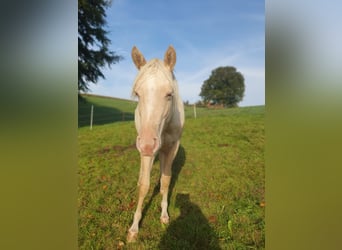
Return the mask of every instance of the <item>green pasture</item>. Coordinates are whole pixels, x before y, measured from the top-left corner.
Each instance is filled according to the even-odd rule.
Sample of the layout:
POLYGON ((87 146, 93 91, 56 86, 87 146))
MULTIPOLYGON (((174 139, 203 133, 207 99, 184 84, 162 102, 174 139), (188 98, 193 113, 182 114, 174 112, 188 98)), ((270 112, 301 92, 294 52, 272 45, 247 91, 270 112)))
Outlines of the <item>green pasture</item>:
POLYGON ((132 100, 127 100, 115 98, 97 96, 87 95, 83 95, 83 101, 79 101, 78 110, 78 127, 90 126, 91 106, 93 106, 93 125, 101 125, 110 123, 118 121, 125 121, 134 120, 134 110, 136 106, 136 102, 132 100))
POLYGON ((145 200, 138 242, 127 244, 126 235, 132 221, 137 201, 137 182, 140 164, 139 154, 135 147, 136 132, 134 127, 133 114, 136 103, 124 100, 87 96, 87 103, 80 103, 79 116, 86 114, 93 103, 95 110, 102 110, 102 114, 111 112, 111 109, 125 114, 126 120, 119 116, 100 123, 95 123, 91 131, 87 123, 79 124, 79 185, 78 189, 79 229, 79 249, 265 249, 265 180, 264 148, 265 142, 264 119, 265 106, 213 110, 215 109, 197 108, 197 118, 193 118, 193 107, 186 107, 186 120, 180 148, 173 165, 173 177, 170 189, 169 207, 170 225, 164 226, 159 222, 161 197, 159 193, 159 163, 157 158, 152 170, 150 191, 145 200))

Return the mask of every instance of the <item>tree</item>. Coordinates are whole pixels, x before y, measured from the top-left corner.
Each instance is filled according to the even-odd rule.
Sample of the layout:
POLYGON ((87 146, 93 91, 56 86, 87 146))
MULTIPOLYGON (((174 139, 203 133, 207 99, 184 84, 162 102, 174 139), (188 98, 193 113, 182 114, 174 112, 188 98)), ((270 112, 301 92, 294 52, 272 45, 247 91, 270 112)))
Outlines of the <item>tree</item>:
POLYGON ((108 31, 104 30, 104 26, 106 25, 106 15, 105 11, 111 4, 111 0, 78 0, 78 91, 87 92, 89 89, 88 82, 96 83, 100 77, 104 79, 105 78, 101 70, 106 64, 109 66, 119 61, 123 58, 108 49, 110 42, 107 36, 108 31))
POLYGON ((205 103, 212 103, 216 105, 222 105, 228 107, 235 107, 243 99, 245 88, 243 75, 239 72, 237 72, 235 67, 228 66, 226 67, 219 67, 213 70, 209 79, 205 80, 201 88, 200 96, 205 103))

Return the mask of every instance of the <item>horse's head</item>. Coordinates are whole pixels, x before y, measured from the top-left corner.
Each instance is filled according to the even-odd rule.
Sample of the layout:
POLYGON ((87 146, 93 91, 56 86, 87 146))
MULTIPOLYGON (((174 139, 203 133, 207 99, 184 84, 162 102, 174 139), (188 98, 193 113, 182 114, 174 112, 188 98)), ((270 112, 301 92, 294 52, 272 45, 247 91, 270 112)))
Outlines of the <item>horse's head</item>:
POLYGON ((174 81, 173 69, 176 62, 176 53, 173 47, 169 46, 163 61, 156 59, 147 62, 141 52, 134 46, 132 50, 132 59, 139 71, 134 84, 133 91, 133 95, 138 97, 139 101, 135 113, 135 122, 138 133, 136 144, 140 153, 145 156, 154 156, 161 146, 161 136, 165 125, 170 121, 173 112, 172 108, 175 101, 175 97, 177 90, 174 81))

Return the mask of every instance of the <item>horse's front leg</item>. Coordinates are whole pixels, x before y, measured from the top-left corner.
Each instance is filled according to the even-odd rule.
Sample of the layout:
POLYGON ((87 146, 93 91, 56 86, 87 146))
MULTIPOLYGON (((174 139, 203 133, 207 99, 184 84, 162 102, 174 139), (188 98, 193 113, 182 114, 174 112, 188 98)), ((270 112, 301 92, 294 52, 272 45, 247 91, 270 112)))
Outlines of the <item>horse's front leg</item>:
POLYGON ((171 146, 162 151, 162 149, 159 154, 159 155, 161 167, 160 192, 162 196, 162 200, 161 205, 162 210, 160 220, 163 224, 165 224, 169 223, 169 216, 167 211, 168 205, 168 198, 169 186, 171 181, 172 169, 172 164, 175 157, 177 153, 179 145, 178 141, 171 146))
POLYGON ((148 192, 150 184, 150 174, 153 163, 154 157, 145 156, 141 156, 141 163, 139 179, 138 185, 139 187, 139 194, 137 207, 136 211, 134 215, 133 223, 128 232, 127 239, 128 242, 133 242, 137 239, 139 227, 139 223, 141 219, 142 215, 142 208, 143 202, 145 197, 148 192))

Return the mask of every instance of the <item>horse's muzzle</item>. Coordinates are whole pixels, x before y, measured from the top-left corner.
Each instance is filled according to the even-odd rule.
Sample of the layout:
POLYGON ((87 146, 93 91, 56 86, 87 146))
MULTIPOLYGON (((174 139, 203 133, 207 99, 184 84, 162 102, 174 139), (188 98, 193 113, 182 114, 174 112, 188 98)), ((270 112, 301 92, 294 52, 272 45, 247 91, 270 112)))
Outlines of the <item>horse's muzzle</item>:
POLYGON ((138 149, 142 156, 153 156, 158 150, 160 146, 159 140, 157 137, 151 138, 146 138, 138 136, 136 142, 137 149, 138 149))

